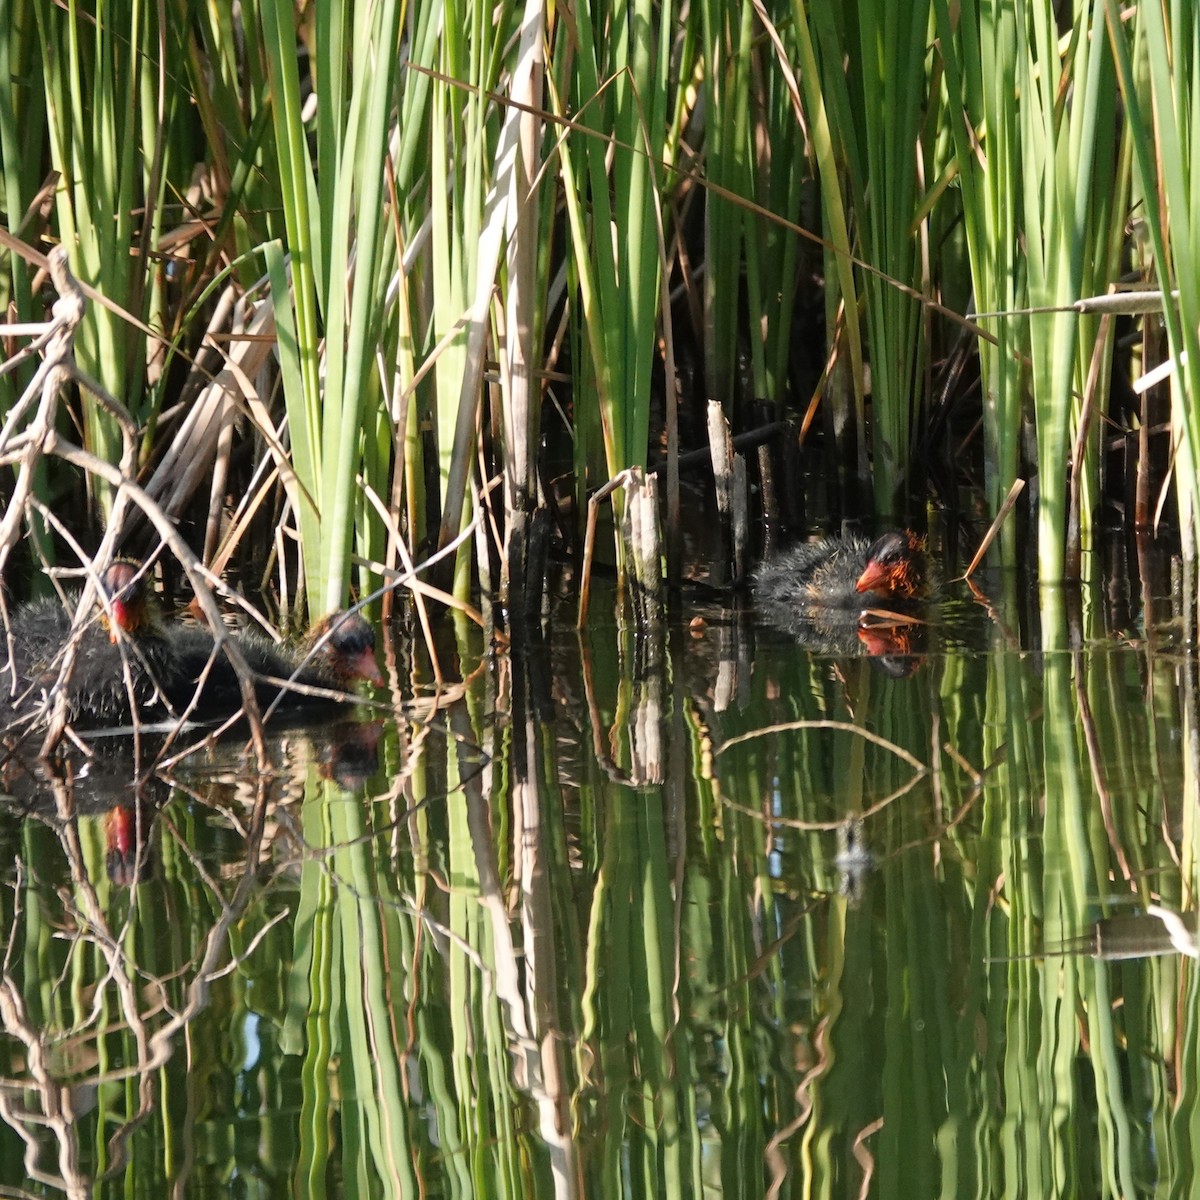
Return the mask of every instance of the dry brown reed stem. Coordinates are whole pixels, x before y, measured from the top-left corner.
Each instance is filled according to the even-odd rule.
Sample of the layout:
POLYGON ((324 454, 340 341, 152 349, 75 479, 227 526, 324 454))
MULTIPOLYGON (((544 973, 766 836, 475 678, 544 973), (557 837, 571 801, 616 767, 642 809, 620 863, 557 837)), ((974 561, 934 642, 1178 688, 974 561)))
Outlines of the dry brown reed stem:
POLYGON ((709 400, 707 408, 707 425, 709 440, 709 451, 713 470, 718 510, 725 523, 732 545, 732 559, 734 579, 742 579, 745 574, 749 545, 749 492, 746 463, 743 455, 737 452, 729 423, 719 401, 709 400))
POLYGON ((659 531, 657 508, 657 475, 635 466, 621 472, 606 483, 590 498, 581 573, 577 629, 585 623, 590 602, 591 578, 596 530, 600 505, 621 487, 626 490, 626 505, 622 532, 632 568, 635 590, 633 598, 635 618, 640 624, 661 620, 662 540, 659 531))
MULTIPOLYGON (((181 403, 186 414, 145 488, 172 515, 177 517, 210 473, 209 512, 205 533, 204 561, 211 562, 215 559, 225 478, 239 398, 244 403, 277 465, 287 458, 259 397, 254 380, 271 357, 276 335, 274 312, 269 301, 254 302, 247 296, 237 297, 232 283, 223 293, 207 329, 181 403)), ((283 475, 284 484, 295 491, 296 485, 290 474, 283 475)))
POLYGON ((750 521, 749 514, 749 488, 745 457, 735 453, 733 467, 731 527, 733 544, 734 578, 740 580, 745 577, 747 565, 750 521))
POLYGON ((976 552, 961 578, 968 579, 979 565, 1025 486, 1025 480, 1018 478, 1012 484, 996 516, 981 542, 976 552))
POLYGON ((707 425, 710 455, 712 464, 718 512, 724 520, 728 522, 732 507, 733 473, 734 452, 730 438, 730 429, 720 402, 709 399, 707 406, 707 425))

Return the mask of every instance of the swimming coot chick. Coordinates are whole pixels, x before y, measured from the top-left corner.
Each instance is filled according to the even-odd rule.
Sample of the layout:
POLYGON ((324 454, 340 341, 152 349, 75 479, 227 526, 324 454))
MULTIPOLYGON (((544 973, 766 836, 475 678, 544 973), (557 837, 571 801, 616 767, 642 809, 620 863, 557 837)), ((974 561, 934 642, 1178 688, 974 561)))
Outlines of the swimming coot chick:
POLYGON ((842 611, 844 620, 872 608, 909 608, 927 598, 932 591, 928 559, 923 540, 909 530, 887 532, 872 541, 858 536, 832 537, 819 542, 801 544, 761 565, 754 579, 755 598, 767 606, 789 606, 800 612, 828 613, 842 611))
MULTIPOLYGON (((254 688, 259 709, 294 714, 306 711, 316 712, 338 700, 328 695, 318 695, 305 689, 346 692, 362 679, 378 685, 384 681, 375 659, 375 632, 359 613, 339 610, 315 624, 299 649, 280 645, 255 632, 229 634, 255 677, 254 688)), ((166 696, 177 711, 189 710, 197 718, 228 717, 243 705, 237 673, 209 630, 196 626, 179 626, 169 631, 173 677, 166 696)))
POLYGON ((167 670, 167 645, 141 564, 120 558, 106 567, 99 580, 108 605, 79 627, 72 624, 79 597, 68 598, 68 608, 52 597, 32 601, 18 609, 11 624, 12 650, 0 687, 0 726, 6 729, 35 726, 45 715, 58 682, 68 644, 74 644, 75 655, 68 678, 64 682, 68 721, 85 729, 130 722, 133 713, 160 703, 159 681, 167 670))
MULTIPOLYGON (((66 686, 67 719, 82 730, 108 727, 173 720, 185 713, 196 719, 217 719, 235 714, 242 702, 237 676, 224 651, 216 651, 214 635, 202 627, 163 624, 139 563, 124 559, 113 562, 100 577, 111 618, 103 612, 75 631, 71 612, 53 599, 33 601, 19 609, 12 622, 13 652, 6 682, 0 686, 0 732, 24 732, 42 722, 57 683, 66 646, 74 638, 75 658, 66 686)), ((292 714, 320 710, 336 700, 304 689, 345 692, 360 679, 381 683, 372 628, 358 613, 339 611, 316 625, 300 649, 282 647, 255 633, 230 634, 254 674, 258 706, 292 714)))

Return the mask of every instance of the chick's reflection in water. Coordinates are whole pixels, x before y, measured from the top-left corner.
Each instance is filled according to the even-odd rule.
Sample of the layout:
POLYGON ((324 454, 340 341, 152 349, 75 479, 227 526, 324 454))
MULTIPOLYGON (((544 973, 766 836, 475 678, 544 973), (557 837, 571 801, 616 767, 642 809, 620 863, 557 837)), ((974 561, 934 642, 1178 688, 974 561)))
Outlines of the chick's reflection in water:
POLYGON ((928 647, 928 624, 913 618, 905 622, 889 619, 876 619, 866 615, 859 621, 824 620, 823 614, 802 608, 759 602, 756 611, 761 622, 780 630, 814 654, 837 658, 869 657, 876 668, 889 677, 900 679, 912 675, 922 663, 928 647))
POLYGON ((318 730, 313 731, 314 748, 322 777, 336 783, 342 790, 353 793, 363 790, 369 781, 379 770, 379 745, 384 729, 383 721, 358 721, 348 720, 335 723, 317 739, 318 730))
POLYGON ((895 624, 881 622, 877 624, 868 623, 859 626, 858 635, 859 641, 878 669, 891 678, 905 678, 913 674, 923 662, 927 646, 928 626, 923 623, 895 624))
POLYGON ((105 859, 106 871, 110 882, 119 887, 131 887, 151 879, 153 872, 153 858, 149 837, 153 815, 136 807, 116 805, 105 814, 106 855, 105 859))

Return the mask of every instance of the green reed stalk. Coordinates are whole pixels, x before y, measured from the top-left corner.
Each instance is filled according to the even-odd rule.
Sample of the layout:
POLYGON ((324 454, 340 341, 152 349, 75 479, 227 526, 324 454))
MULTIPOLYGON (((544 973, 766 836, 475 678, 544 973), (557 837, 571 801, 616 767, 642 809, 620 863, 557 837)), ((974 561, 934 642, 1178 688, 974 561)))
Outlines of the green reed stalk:
MULTIPOLYGON (((975 312, 1006 313, 1025 306, 1026 283, 1013 197, 1017 192, 1022 166, 1016 69, 1017 45, 1014 9, 971 0, 964 0, 954 20, 947 0, 935 0, 937 28, 949 99, 945 117, 955 148, 954 171, 959 190, 971 271, 975 312)), ((978 340, 983 392, 985 487, 990 510, 995 513, 1018 475, 1022 394, 1021 354, 1027 354, 1024 324, 1004 318, 982 322, 997 341, 978 340)), ((1015 553, 1016 525, 1008 521, 1003 532, 1008 555, 1015 553)))
MULTIPOLYGON (((1024 51, 1016 58, 1024 156, 1022 193, 1029 301, 1033 307, 1066 306, 1106 285, 1116 272, 1107 220, 1112 197, 1116 90, 1115 73, 1105 34, 1102 5, 1089 3, 1080 5, 1073 33, 1060 55, 1054 6, 1046 0, 1018 11, 1016 36, 1024 51), (1072 103, 1064 104, 1062 71, 1072 83, 1072 103)), ((1037 431, 1039 473, 1038 556, 1040 580, 1053 584, 1064 577, 1067 510, 1067 469, 1080 408, 1076 396, 1084 390, 1097 332, 1095 321, 1083 322, 1074 313, 1058 312, 1030 316, 1031 380, 1037 431)), ((1085 505, 1084 523, 1090 518, 1090 505, 1085 505)))
MULTIPOLYGON (((752 194, 752 145, 750 129, 751 60, 757 23, 751 2, 735 6, 709 1, 700 6, 705 58, 709 68, 704 73, 707 120, 705 142, 705 176, 710 182, 741 197, 752 194)), ((708 395, 729 406, 735 398, 738 338, 741 330, 742 242, 743 210, 715 192, 705 197, 704 290, 704 366, 708 395)))
MULTIPOLYGON (((767 213, 745 211, 743 215, 751 372, 755 397, 779 403, 788 395, 789 367, 793 349, 795 307, 801 273, 812 256, 802 255, 800 239, 792 230, 781 227, 770 216, 781 214, 795 221, 797 199, 815 200, 815 190, 804 181, 808 172, 804 129, 796 119, 790 91, 779 71, 761 68, 754 75, 753 121, 749 129, 750 141, 747 154, 755 173, 750 195, 767 213)), ((789 29, 785 44, 794 60, 794 31, 789 29)), ((794 402, 806 403, 808 396, 795 396, 794 402)))
MULTIPOLYGON (((831 392, 834 427, 841 431, 852 422, 857 441, 859 470, 866 470, 865 399, 866 387, 862 325, 858 292, 854 277, 850 233, 853 213, 843 198, 838 161, 840 135, 834 131, 850 124, 844 81, 827 87, 820 68, 808 14, 800 0, 792 0, 792 16, 796 34, 799 71, 805 110, 808 116, 821 196, 825 238, 829 244, 825 251, 827 337, 832 341, 841 313, 853 400, 853 410, 845 403, 839 387, 831 392)), ((839 346, 839 361, 844 361, 839 346)))
MULTIPOLYGON (((28 239, 36 234, 38 214, 32 204, 44 179, 43 151, 46 133, 46 95, 44 87, 0 87, 0 207, 6 215, 10 231, 28 239)), ((36 2, 10 4, 8 35, 0 38, 0 80, 32 80, 41 69, 41 50, 34 10, 36 2)), ((44 317, 31 292, 32 270, 17 255, 9 255, 5 270, 0 271, 0 304, 18 322, 33 322, 44 317)), ((0 379, 0 413, 7 413, 32 377, 35 369, 32 363, 0 379)), ((54 547, 40 516, 28 523, 37 561, 54 562, 54 547)), ((36 470, 32 494, 46 503, 54 491, 44 463, 36 470)))
POLYGON ((899 6, 880 0, 864 0, 844 7, 815 6, 811 13, 819 56, 823 91, 837 117, 834 127, 838 163, 856 214, 860 257, 890 278, 863 271, 861 282, 871 349, 873 475, 877 509, 895 513, 906 473, 919 394, 922 343, 917 334, 920 309, 914 300, 891 283, 893 279, 919 290, 921 279, 912 228, 919 205, 917 158, 932 162, 931 150, 923 141, 927 84, 926 50, 930 24, 930 4, 925 2, 899 6))
MULTIPOLYGON (((0 87, 0 165, 2 169, 2 206, 11 232, 28 238, 33 231, 25 226, 35 221, 36 215, 28 210, 44 178, 43 149, 47 117, 45 88, 35 87, 0 87)), ((0 39, 0 80, 31 79, 41 67, 41 49, 35 17, 36 1, 18 0, 9 6, 7 35, 0 39)), ((13 255, 7 269, 0 277, 0 300, 21 321, 40 319, 42 313, 33 307, 30 269, 24 261, 13 255)), ((6 377, 0 385, 5 410, 19 392, 6 377)))
POLYGON ((318 79, 335 80, 347 60, 371 66, 354 79, 344 125, 337 115, 338 103, 318 109, 318 159, 322 185, 332 185, 322 198, 323 238, 330 248, 325 337, 327 370, 324 419, 323 523, 330 533, 320 556, 326 608, 333 608, 343 600, 356 527, 360 536, 359 550, 377 560, 383 532, 362 501, 355 477, 361 472, 378 493, 386 486, 386 465, 364 450, 364 439, 373 445, 386 425, 379 414, 379 382, 374 361, 387 282, 381 270, 386 258, 384 242, 385 165, 398 70, 402 4, 396 1, 373 7, 369 23, 354 6, 346 13, 344 25, 331 28, 347 37, 344 49, 336 35, 319 42, 318 79), (353 243, 341 233, 353 222, 353 243), (343 287, 346 278, 353 280, 348 298, 343 287))
POLYGON ((668 100, 672 79, 671 53, 675 31, 673 5, 637 0, 598 11, 587 5, 576 11, 577 26, 555 40, 554 61, 561 105, 568 97, 580 129, 572 132, 561 163, 571 240, 572 266, 580 292, 581 320, 589 363, 576 363, 576 411, 584 436, 576 451, 583 455, 577 488, 646 461, 652 372, 658 331, 660 263, 656 215, 663 183, 658 172, 668 150, 668 100), (602 430, 603 461, 598 460, 596 439, 587 434, 602 430))
POLYGON ((303 497, 298 515, 306 565, 309 606, 315 613, 339 606, 345 598, 355 528, 369 555, 382 545, 382 531, 362 500, 355 480, 360 471, 377 491, 386 494, 379 458, 364 453, 363 439, 378 437, 380 386, 374 359, 386 293, 384 225, 385 162, 400 61, 400 4, 386 2, 372 8, 367 21, 349 1, 321 8, 311 28, 316 109, 316 163, 310 159, 301 109, 294 12, 283 0, 264 0, 260 13, 274 107, 274 127, 291 270, 291 289, 283 295, 273 288, 275 308, 292 307, 299 370, 285 375, 284 382, 295 466, 303 497))
MULTIPOLYGON (((150 267, 149 256, 163 229, 163 198, 185 188, 191 170, 192 114, 179 92, 160 90, 160 72, 182 68, 183 59, 174 24, 159 25, 159 10, 128 0, 121 0, 92 16, 74 8, 34 4, 50 161, 61 178, 54 197, 59 233, 69 250, 73 272, 138 320, 161 327, 164 301, 157 272, 150 267)), ((148 340, 133 322, 97 303, 89 306, 74 349, 81 365, 138 418, 146 417, 148 340)), ((107 461, 117 461, 121 440, 114 420, 85 395, 85 445, 107 461)), ((16 186, 22 174, 19 168, 8 186, 16 186)))
POLYGON ((319 470, 321 406, 317 269, 320 261, 311 205, 316 195, 301 116, 300 83, 294 55, 295 44, 290 8, 277 0, 265 0, 260 11, 272 102, 275 152, 290 260, 290 289, 281 272, 276 270, 271 289, 278 327, 291 333, 295 350, 295 370, 283 372, 283 387, 287 407, 293 466, 303 493, 296 514, 308 569, 309 602, 319 611, 323 606, 324 586, 311 564, 319 559, 321 498, 319 470))
POLYGON ((1196 155, 1200 148, 1200 125, 1195 114, 1200 66, 1196 16, 1191 6, 1178 0, 1162 6, 1140 7, 1132 34, 1112 0, 1105 0, 1104 10, 1120 77, 1121 94, 1134 152, 1134 171, 1140 193, 1147 198, 1140 211, 1150 236, 1159 286, 1179 293, 1166 303, 1163 314, 1174 364, 1171 389, 1175 482, 1186 554, 1195 558, 1200 544, 1196 524, 1200 487, 1200 418, 1194 398, 1200 394, 1200 223, 1195 212, 1200 189, 1196 176, 1196 155))
MULTIPOLYGON (((496 41, 503 38, 505 25, 494 30, 490 13, 478 2, 465 5, 440 38, 436 66, 445 79, 434 79, 430 98, 431 116, 429 152, 431 240, 432 323, 433 343, 442 348, 434 367, 435 395, 431 405, 443 487, 456 475, 456 494, 442 496, 443 508, 463 513, 465 469, 472 456, 479 394, 465 394, 461 385, 468 372, 468 331, 463 320, 474 300, 477 260, 490 172, 495 156, 497 129, 490 103, 476 88, 494 88, 496 41), (457 81, 474 85, 464 89, 457 81)), ((458 531, 459 521, 448 530, 443 512, 443 541, 458 531)), ((474 311, 472 321, 483 316, 474 311)))
MULTIPOLYGON (((785 72, 762 68, 757 59, 763 13, 748 1, 737 8, 712 3, 701 6, 706 97, 705 174, 709 182, 752 203, 738 205, 716 190, 705 197, 704 282, 704 361, 708 394, 728 403, 753 398, 784 401, 797 277, 798 238, 770 219, 773 213, 794 218, 805 166, 803 130, 785 72), (749 348, 749 375, 738 364, 739 341, 749 348)), ((772 32, 776 52, 794 61, 798 56, 791 25, 772 32)))

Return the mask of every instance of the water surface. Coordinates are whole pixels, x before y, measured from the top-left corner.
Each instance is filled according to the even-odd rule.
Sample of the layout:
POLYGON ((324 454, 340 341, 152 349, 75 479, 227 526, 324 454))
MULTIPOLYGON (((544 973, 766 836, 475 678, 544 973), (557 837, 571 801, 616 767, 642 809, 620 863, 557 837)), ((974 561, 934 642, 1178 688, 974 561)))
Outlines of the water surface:
POLYGON ((0 996, 0 1187, 40 1195, 205 1196, 907 1196, 1193 1194, 1196 1146, 1196 664, 1161 616, 1097 584, 1074 596, 984 575, 979 593, 949 583, 928 627, 896 633, 762 629, 743 602, 690 598, 667 628, 644 635, 612 618, 613 597, 594 596, 590 627, 577 635, 564 598, 540 648, 488 656, 471 628, 447 626, 439 689, 431 663, 402 643, 389 647, 390 704, 272 737, 267 771, 236 736, 141 781, 127 741, 70 760, 60 781, 10 770, 1 814, 3 955, 0 996))

